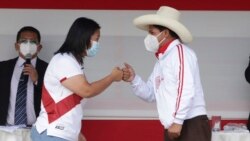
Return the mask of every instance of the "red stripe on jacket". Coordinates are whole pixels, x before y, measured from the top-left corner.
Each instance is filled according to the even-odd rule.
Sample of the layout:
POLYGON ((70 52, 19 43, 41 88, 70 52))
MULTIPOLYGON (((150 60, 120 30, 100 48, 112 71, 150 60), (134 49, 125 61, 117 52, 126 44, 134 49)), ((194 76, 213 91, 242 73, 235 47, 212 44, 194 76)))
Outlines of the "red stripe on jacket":
POLYGON ((175 117, 179 108, 182 94, 183 87, 184 71, 184 63, 183 52, 183 48, 181 44, 179 45, 177 45, 179 57, 180 64, 179 73, 179 83, 178 90, 178 94, 176 102, 176 110, 174 115, 175 117))

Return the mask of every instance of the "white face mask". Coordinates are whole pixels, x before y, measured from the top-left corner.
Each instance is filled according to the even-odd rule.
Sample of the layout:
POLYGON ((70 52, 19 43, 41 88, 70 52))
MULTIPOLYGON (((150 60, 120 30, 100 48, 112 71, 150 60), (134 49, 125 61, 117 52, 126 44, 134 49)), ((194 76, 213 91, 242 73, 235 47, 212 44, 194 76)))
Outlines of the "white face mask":
POLYGON ((159 42, 157 38, 157 37, 161 35, 162 32, 160 33, 156 36, 154 36, 150 34, 147 35, 144 40, 145 47, 148 51, 153 52, 157 52, 158 48, 159 50, 159 45, 165 38, 159 42))
POLYGON ((96 41, 92 41, 92 45, 91 46, 87 51, 87 56, 90 57, 94 57, 97 53, 99 51, 100 47, 99 43, 96 41))
POLYGON ((28 41, 26 42, 24 42, 20 44, 20 53, 21 51, 22 55, 27 56, 31 55, 31 56, 35 54, 37 51, 37 45, 35 43, 28 41))

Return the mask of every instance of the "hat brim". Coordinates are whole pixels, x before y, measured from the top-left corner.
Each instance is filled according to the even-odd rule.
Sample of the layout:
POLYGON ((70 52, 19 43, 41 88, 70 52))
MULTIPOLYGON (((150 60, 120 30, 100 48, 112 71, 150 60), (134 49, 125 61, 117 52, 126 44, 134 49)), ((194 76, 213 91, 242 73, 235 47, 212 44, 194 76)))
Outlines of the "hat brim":
POLYGON ((180 38, 182 42, 187 43, 191 42, 192 40, 192 36, 188 29, 182 24, 179 22, 175 20, 169 19, 167 19, 155 14, 150 14, 148 15, 144 15, 137 18, 133 21, 134 25, 140 29, 148 31, 149 24, 150 25, 160 25, 166 27, 176 33, 180 38))

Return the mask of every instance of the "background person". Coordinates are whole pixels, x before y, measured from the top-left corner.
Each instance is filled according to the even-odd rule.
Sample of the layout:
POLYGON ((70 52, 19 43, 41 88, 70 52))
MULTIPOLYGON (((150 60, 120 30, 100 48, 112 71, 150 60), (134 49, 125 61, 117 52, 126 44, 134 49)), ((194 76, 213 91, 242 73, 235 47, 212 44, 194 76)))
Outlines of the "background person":
MULTIPOLYGON (((249 63, 245 71, 245 77, 247 82, 250 83, 250 55, 249 58, 249 63)), ((247 127, 250 132, 250 112, 249 114, 247 126, 247 127)))
POLYGON ((1 112, 0 121, 0 125, 21 125, 19 124, 32 125, 36 121, 36 117, 39 115, 41 102, 41 94, 44 74, 48 64, 44 61, 38 58, 37 56, 41 49, 42 49, 40 32, 35 28, 31 26, 25 26, 20 29, 17 34, 15 46, 16 51, 17 51, 19 56, 16 58, 0 62, 0 87, 1 91, 0 98, 0 114, 1 112), (18 86, 20 78, 22 74, 26 75, 27 81, 28 79, 26 90, 24 93, 27 96, 23 100, 22 104, 17 98, 19 98, 18 93, 18 86), (24 113, 22 118, 23 120, 18 120, 21 119, 17 117, 17 111, 24 113), (30 64, 24 64, 27 59, 26 56, 29 55, 30 64), (23 121, 19 123, 18 121, 23 121), (23 106, 19 106, 23 104, 23 106))

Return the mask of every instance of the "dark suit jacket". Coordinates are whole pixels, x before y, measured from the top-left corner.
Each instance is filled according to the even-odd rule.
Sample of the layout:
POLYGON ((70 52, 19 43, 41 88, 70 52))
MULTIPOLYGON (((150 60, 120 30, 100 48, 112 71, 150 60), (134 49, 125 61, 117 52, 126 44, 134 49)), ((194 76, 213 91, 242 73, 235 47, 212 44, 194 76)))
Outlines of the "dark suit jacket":
MULTIPOLYGON (((9 60, 0 62, 0 125, 6 125, 7 121, 8 110, 10 102, 10 92, 12 75, 14 70, 14 68, 18 58, 16 58, 9 60)), ((36 68, 36 69, 38 73, 38 81, 37 85, 34 85, 34 107, 36 116, 38 116, 40 111, 41 99, 42 90, 43 80, 46 69, 48 65, 48 63, 47 63, 42 60, 38 58, 37 57, 36 68)))

